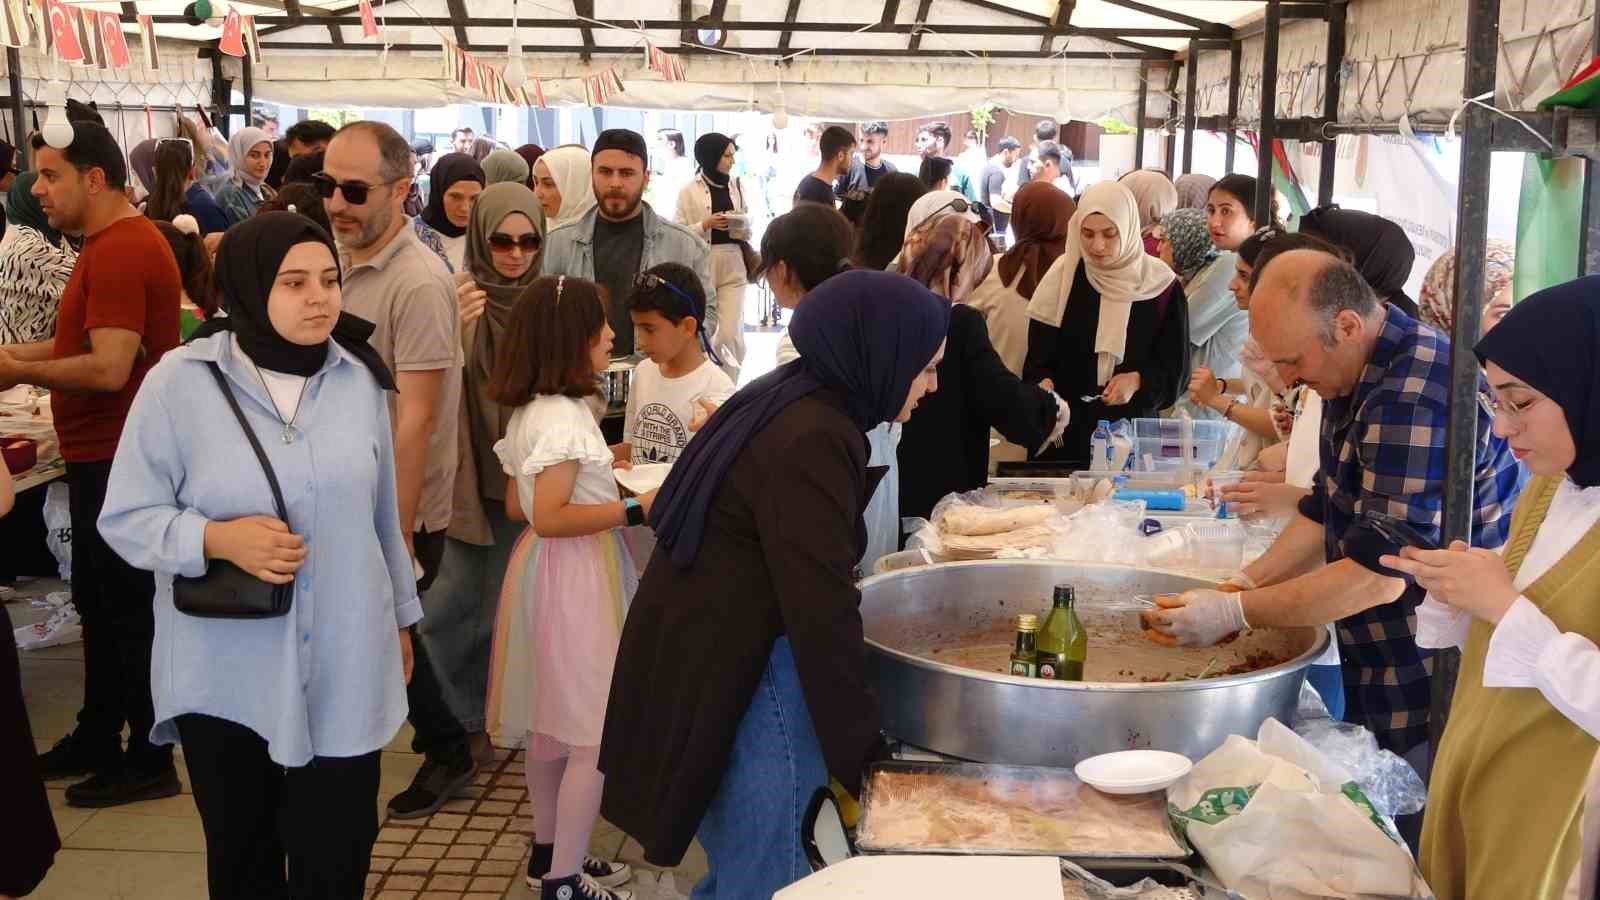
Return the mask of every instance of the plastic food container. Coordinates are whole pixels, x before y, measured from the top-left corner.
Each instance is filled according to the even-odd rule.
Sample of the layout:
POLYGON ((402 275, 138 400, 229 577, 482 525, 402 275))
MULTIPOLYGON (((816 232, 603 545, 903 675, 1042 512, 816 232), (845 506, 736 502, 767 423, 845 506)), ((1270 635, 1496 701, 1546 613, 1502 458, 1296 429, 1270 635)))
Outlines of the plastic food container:
POLYGON ((1205 471, 1213 468, 1221 457, 1236 426, 1231 423, 1217 420, 1191 420, 1192 434, 1189 459, 1184 459, 1184 419, 1135 419, 1133 469, 1141 471, 1178 469, 1187 464, 1205 471))

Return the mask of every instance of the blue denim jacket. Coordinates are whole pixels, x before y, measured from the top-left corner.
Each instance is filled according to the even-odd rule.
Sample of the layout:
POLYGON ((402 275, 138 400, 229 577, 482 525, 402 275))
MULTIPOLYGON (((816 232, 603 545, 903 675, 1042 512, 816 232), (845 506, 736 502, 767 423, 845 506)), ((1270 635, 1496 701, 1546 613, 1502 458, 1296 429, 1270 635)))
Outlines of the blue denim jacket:
POLYGON ((287 444, 280 438, 284 428, 259 376, 230 334, 218 334, 170 351, 148 374, 133 404, 117 450, 98 527, 107 544, 132 565, 156 573, 155 634, 151 676, 156 718, 150 740, 167 745, 178 740, 173 718, 188 713, 204 713, 246 726, 267 740, 270 758, 284 766, 305 766, 313 756, 351 757, 381 749, 395 736, 408 711, 396 630, 417 622, 423 614, 398 517, 391 428, 384 393, 362 363, 332 344, 326 364, 307 381, 287 444), (252 449, 205 364, 217 361, 276 472, 293 532, 304 537, 309 554, 296 575, 292 610, 284 617, 249 620, 199 618, 178 612, 173 605, 173 576, 200 576, 208 568, 202 545, 207 522, 275 513, 272 495, 252 449))
MULTIPOLYGON (((647 202, 642 207, 644 240, 640 266, 641 272, 661 263, 676 263, 691 268, 702 283, 708 300, 717 296, 710 269, 710 245, 689 229, 660 217, 647 202)), ((594 280, 593 232, 600 211, 595 207, 579 219, 555 229, 547 235, 542 270, 545 275, 565 275, 594 280)), ((716 333, 717 311, 715 302, 708 302, 703 327, 708 336, 716 333)))

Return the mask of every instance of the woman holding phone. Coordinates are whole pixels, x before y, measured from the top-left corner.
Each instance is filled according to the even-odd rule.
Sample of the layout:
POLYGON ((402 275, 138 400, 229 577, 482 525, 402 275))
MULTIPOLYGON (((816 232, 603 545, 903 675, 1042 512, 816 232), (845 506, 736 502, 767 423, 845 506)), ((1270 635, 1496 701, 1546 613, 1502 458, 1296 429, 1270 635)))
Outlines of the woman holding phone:
POLYGON ((1495 433, 1505 439, 1533 477, 1521 497, 1503 553, 1470 548, 1461 540, 1442 550, 1407 549, 1380 562, 1410 575, 1430 593, 1418 610, 1417 644, 1426 647, 1461 647, 1463 656, 1451 717, 1435 759, 1419 860, 1425 877, 1440 899, 1513 896, 1543 900, 1595 896, 1595 861, 1600 849, 1600 785, 1593 776, 1600 733, 1600 567, 1600 365, 1593 351, 1600 338, 1600 277, 1588 277, 1541 292, 1519 303, 1475 348, 1489 379, 1495 433), (1533 815, 1506 815, 1508 809, 1536 811, 1533 815))

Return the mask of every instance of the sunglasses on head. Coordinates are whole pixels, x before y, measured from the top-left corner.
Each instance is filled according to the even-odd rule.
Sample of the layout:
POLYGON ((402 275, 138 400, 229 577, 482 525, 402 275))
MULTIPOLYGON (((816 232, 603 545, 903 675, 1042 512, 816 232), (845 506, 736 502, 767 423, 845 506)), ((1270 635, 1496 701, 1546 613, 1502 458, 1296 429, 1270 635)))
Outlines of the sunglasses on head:
POLYGON ((542 245, 542 240, 537 233, 527 233, 517 236, 496 232, 488 235, 487 241, 491 249, 500 252, 509 252, 515 248, 519 248, 525 253, 531 253, 537 251, 542 245))
POLYGON ((364 205, 368 200, 373 189, 394 184, 397 179, 371 185, 358 181, 338 181, 325 173, 317 173, 311 177, 312 184, 318 195, 325 200, 332 198, 336 191, 342 192, 346 202, 357 206, 364 205))
POLYGON ((721 366, 722 362, 711 345, 709 338, 704 329, 704 318, 696 300, 684 291, 669 281, 649 272, 637 274, 634 283, 636 290, 652 291, 664 288, 682 299, 687 305, 689 312, 696 320, 702 347, 715 365, 721 366))

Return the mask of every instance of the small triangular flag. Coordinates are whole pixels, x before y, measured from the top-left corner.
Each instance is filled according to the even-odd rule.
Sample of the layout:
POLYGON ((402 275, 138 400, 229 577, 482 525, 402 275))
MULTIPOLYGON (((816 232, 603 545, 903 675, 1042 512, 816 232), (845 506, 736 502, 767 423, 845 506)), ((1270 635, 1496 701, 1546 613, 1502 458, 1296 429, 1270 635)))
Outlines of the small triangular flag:
POLYGON ((359 11, 363 38, 372 38, 379 36, 379 29, 371 2, 367 0, 359 0, 359 11))
POLYGON ((236 8, 230 8, 225 18, 223 30, 218 47, 222 53, 238 58, 243 58, 246 54, 243 44, 242 31, 242 17, 236 8))

